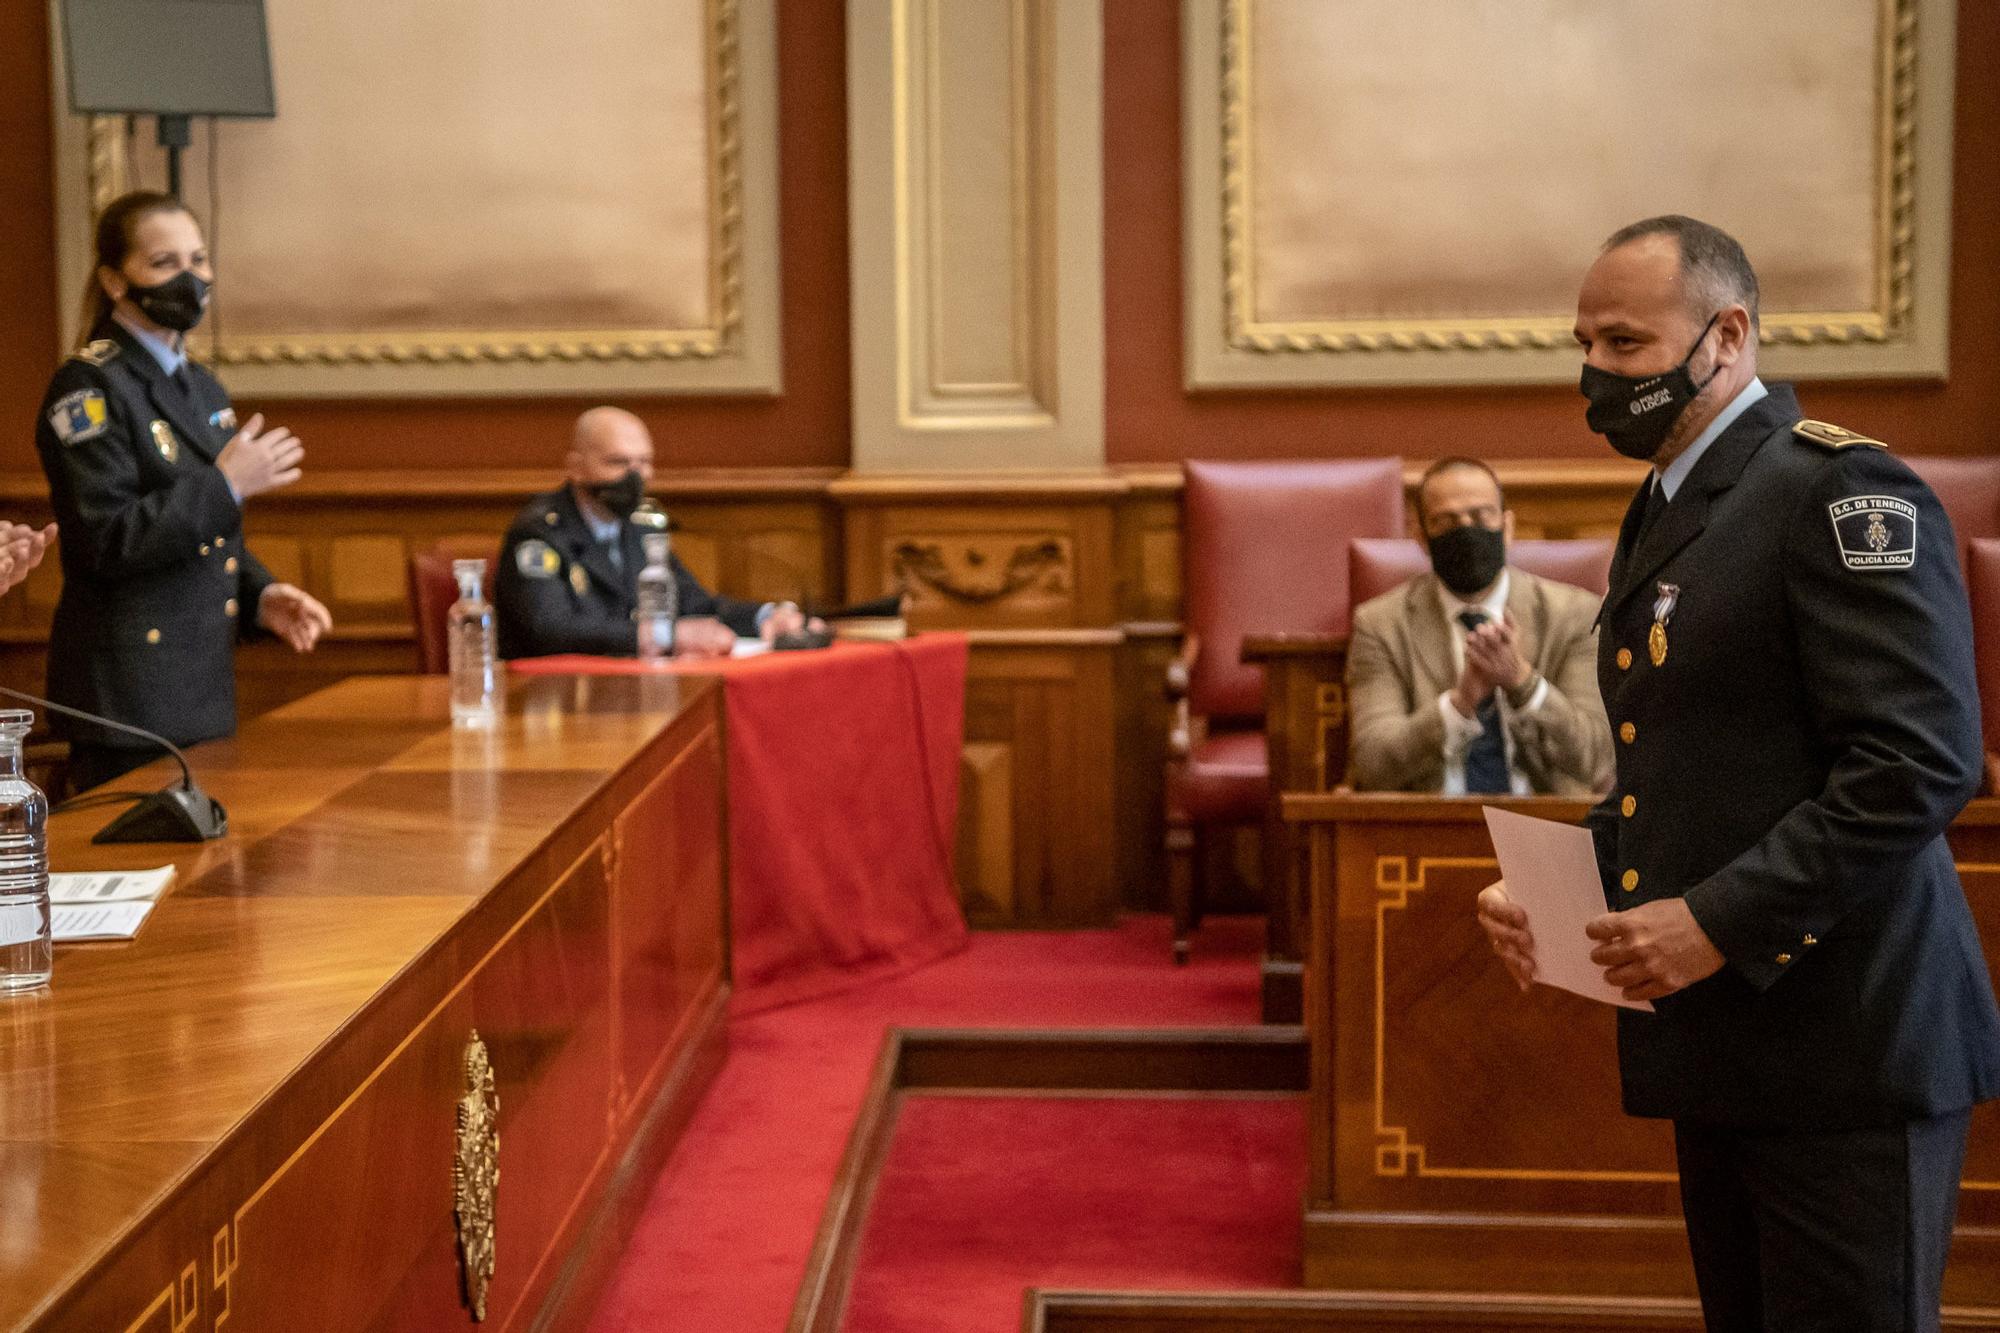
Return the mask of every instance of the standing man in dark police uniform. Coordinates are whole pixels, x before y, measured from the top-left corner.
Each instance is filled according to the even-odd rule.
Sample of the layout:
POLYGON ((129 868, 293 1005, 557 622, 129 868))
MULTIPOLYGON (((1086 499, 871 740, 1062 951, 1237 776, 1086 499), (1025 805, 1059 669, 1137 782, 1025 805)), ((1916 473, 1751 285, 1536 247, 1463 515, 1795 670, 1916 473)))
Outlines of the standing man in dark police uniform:
MULTIPOLYGON (((1656 1011, 1619 1011, 1619 1057, 1627 1112, 1673 1119, 1688 1234, 1710 1330, 1935 1330, 1971 1105, 2000 1093, 2000 1023, 1978 938, 1943 835, 1980 780, 1981 749, 1969 614, 1950 524, 1934 494, 1878 442, 1802 417, 1792 391, 1757 379, 1757 281, 1739 245, 1713 226, 1671 215, 1615 233, 1585 278, 1577 310, 1589 423, 1620 452, 1655 465, 1624 519, 1602 616, 1598 676, 1616 739, 1616 786, 1589 817, 1610 908, 1587 929, 1608 980, 1656 1011)), ((1534 978, 1533 924, 1498 884, 1480 895, 1481 923, 1520 985, 1534 978)))
MULTIPOLYGON (((301 589, 274 579, 243 542, 243 504, 298 479, 304 450, 289 430, 265 429, 260 415, 240 425, 227 393, 211 373, 189 358, 185 337, 205 313, 213 273, 200 227, 184 206, 168 195, 136 191, 110 203, 98 221, 82 324, 91 339, 56 370, 36 422, 36 444, 60 527, 64 585, 52 624, 47 689, 55 701, 155 732, 183 745, 230 734, 236 726, 233 650, 238 640, 264 629, 302 652, 311 650, 332 622, 324 606, 301 589)), ((58 717, 57 728, 70 739, 69 784, 73 791, 111 780, 158 754, 146 741, 88 722, 58 717)))
MULTIPOLYGON (((632 657, 637 651, 637 578, 645 563, 640 528, 632 522, 653 473, 654 446, 645 424, 630 411, 600 406, 581 414, 575 426, 564 487, 532 498, 507 531, 494 587, 499 654, 507 658, 573 653, 632 657)), ((738 636, 771 638, 803 628, 807 620, 793 603, 754 603, 708 591, 674 555, 669 557, 679 593, 675 649, 682 656, 727 656, 738 636)))

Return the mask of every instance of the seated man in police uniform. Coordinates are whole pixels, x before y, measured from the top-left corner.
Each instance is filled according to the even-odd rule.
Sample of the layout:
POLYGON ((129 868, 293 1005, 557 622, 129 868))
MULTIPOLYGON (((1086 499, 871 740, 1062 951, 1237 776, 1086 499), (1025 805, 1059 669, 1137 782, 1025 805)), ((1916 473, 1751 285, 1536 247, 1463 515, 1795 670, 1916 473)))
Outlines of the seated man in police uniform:
MULTIPOLYGON (((630 521, 652 477, 654 448, 644 422, 617 407, 596 407, 578 417, 567 462, 567 480, 560 489, 534 497, 515 519, 505 538, 494 591, 500 657, 511 658, 570 653, 631 656, 637 652, 636 602, 638 576, 645 564, 640 529, 630 521)), ((803 628, 806 620, 792 603, 754 603, 708 592, 675 556, 671 558, 679 594, 675 652, 685 656, 727 656, 738 636, 771 638, 803 628)))
POLYGON ((1354 614, 1347 669, 1351 716, 1349 780, 1356 789, 1465 794, 1592 794, 1607 788, 1611 764, 1611 735, 1595 678, 1597 595, 1505 565, 1514 524, 1495 474, 1484 462, 1450 457, 1431 466, 1417 489, 1418 513, 1433 569, 1362 605, 1354 614))

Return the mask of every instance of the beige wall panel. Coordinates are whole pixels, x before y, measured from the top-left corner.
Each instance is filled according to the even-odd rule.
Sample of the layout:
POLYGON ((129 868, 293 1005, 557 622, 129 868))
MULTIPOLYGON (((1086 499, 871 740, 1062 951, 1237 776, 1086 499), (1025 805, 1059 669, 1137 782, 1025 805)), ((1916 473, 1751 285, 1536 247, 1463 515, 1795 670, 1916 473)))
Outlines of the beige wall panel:
POLYGON ((1381 0, 1185 0, 1189 378, 1195 384, 1535 382, 1573 380, 1577 360, 1570 335, 1577 283, 1605 235, 1638 217, 1677 211, 1718 223, 1741 239, 1761 274, 1767 364, 1776 374, 1942 376, 1945 370, 1954 9, 1950 0, 1625 0, 1513 0, 1433 6, 1381 0))
POLYGON ((1094 467, 1102 462, 1101 12, 1097 0, 863 0, 848 7, 855 466, 864 471, 1094 467))
MULTIPOLYGON (((279 116, 223 123, 214 158, 205 127, 184 161, 189 198, 205 212, 211 167, 220 192, 216 342, 197 340, 241 392, 300 394, 776 389, 774 0, 614 0, 578 7, 519 0, 350 1, 267 0, 279 116)), ((60 159, 65 207, 75 213, 137 181, 158 185, 166 173, 148 121, 129 143, 115 120, 64 117, 60 159)), ((75 246, 69 265, 79 282, 84 255, 75 246)))

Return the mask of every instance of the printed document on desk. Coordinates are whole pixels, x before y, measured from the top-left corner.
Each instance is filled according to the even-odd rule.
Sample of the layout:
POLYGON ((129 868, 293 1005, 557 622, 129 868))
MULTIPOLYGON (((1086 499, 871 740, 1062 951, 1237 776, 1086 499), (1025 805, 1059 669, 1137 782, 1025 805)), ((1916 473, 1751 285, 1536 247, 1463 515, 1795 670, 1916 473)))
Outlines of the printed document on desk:
POLYGON ((1536 952, 1536 981, 1594 1000, 1651 1012, 1650 1002, 1625 1000, 1619 989, 1604 981, 1603 970, 1587 956, 1595 944, 1584 933, 1585 925, 1607 911, 1592 838, 1585 827, 1535 818, 1492 807, 1483 808, 1509 897, 1527 912, 1536 952))

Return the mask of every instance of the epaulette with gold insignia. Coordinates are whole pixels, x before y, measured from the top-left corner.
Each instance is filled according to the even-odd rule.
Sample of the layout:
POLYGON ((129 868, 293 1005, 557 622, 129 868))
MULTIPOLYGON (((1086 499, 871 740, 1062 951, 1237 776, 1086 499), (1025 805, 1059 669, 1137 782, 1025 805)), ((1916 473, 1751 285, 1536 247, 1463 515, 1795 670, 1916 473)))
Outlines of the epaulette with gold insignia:
POLYGON ((1886 442, 1858 434, 1826 422, 1808 419, 1799 421, 1794 427, 1794 435, 1800 439, 1824 448, 1837 450, 1857 446, 1866 446, 1887 450, 1886 442))
POLYGON ((108 339, 97 339, 72 352, 72 358, 86 362, 95 366, 103 366, 118 355, 121 349, 115 341, 108 339))

